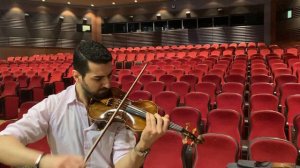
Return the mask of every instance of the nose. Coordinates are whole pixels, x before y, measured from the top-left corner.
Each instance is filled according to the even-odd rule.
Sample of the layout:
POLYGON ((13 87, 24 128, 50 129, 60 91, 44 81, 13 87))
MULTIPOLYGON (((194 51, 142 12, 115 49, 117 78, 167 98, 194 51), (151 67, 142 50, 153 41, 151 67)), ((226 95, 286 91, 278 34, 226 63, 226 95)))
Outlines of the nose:
POLYGON ((111 84, 110 83, 110 78, 108 77, 106 77, 103 82, 103 87, 108 88, 110 88, 111 84))

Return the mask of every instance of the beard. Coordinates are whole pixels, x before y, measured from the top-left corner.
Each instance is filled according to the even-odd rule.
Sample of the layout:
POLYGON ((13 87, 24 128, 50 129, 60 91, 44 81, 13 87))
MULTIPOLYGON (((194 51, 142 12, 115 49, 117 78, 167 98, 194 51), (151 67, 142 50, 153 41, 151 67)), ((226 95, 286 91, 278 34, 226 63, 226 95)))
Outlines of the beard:
POLYGON ((92 93, 94 92, 91 92, 86 84, 87 83, 83 83, 81 86, 83 90, 83 93, 87 99, 88 100, 92 99, 99 100, 107 98, 111 95, 111 91, 110 88, 102 88, 101 90, 97 90, 99 91, 92 93))

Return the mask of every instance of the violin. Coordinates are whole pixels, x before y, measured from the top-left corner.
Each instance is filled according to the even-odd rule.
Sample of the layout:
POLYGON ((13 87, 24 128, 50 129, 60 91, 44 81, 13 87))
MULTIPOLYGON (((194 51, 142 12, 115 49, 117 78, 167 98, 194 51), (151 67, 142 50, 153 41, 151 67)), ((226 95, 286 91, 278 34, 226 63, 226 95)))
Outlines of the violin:
MULTIPOLYGON (((114 122, 124 122, 127 127, 135 132, 142 132, 146 125, 146 113, 150 113, 153 114, 158 113, 158 106, 154 102, 146 100, 134 101, 127 99, 122 105, 115 118, 114 117, 114 122)), ((126 95, 120 89, 116 88, 111 88, 112 97, 99 100, 95 101, 89 105, 88 112, 91 121, 92 121, 98 125, 100 125, 104 122, 105 124, 110 118, 115 110, 119 105, 123 96, 126 95)), ((169 129, 179 132, 184 136, 188 138, 198 144, 203 142, 201 136, 197 137, 192 133, 187 130, 181 126, 174 123, 175 122, 170 122, 169 129)))

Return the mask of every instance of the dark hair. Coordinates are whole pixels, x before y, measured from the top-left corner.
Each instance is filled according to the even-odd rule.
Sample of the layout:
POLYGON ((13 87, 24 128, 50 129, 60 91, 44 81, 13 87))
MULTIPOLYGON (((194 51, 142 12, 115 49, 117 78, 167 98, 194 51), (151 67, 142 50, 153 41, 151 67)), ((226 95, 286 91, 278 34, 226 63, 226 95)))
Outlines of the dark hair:
POLYGON ((113 60, 110 52, 108 51, 106 47, 105 47, 101 44, 95 41, 81 41, 80 43, 75 49, 73 57, 73 65, 75 70, 77 71, 84 77, 87 72, 89 71, 88 62, 89 61, 100 64, 105 64, 113 60))

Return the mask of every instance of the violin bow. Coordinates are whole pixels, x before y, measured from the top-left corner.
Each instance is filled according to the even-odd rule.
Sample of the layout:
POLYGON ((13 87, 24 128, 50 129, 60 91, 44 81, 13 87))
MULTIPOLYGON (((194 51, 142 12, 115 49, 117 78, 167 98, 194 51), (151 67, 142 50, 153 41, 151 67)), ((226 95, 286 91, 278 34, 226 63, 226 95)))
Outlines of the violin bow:
POLYGON ((121 101, 116 110, 112 115, 111 117, 103 129, 103 130, 102 134, 100 134, 90 150, 89 151, 87 155, 84 160, 85 165, 86 164, 92 153, 95 149, 98 144, 112 122, 118 112, 125 101, 129 94, 132 90, 135 85, 144 71, 148 64, 145 64, 144 66, 133 83, 130 87, 129 89, 121 101))

